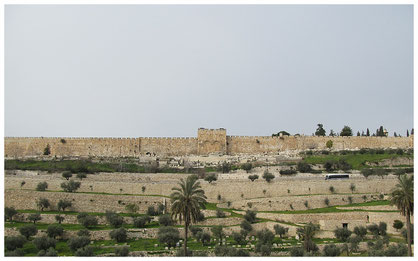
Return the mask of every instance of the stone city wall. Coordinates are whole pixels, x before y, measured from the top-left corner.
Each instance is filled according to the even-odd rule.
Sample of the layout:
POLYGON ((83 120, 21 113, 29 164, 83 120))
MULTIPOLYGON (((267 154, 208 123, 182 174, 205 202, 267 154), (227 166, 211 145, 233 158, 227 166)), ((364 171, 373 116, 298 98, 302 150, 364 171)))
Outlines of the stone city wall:
POLYGON ((10 158, 27 157, 34 157, 43 155, 44 150, 49 144, 51 152, 50 156, 109 157, 138 157, 146 155, 170 156, 179 155, 207 155, 212 153, 225 155, 250 154, 276 154, 281 151, 315 149, 326 149, 326 142, 329 140, 333 141, 333 148, 338 150, 347 149, 374 148, 413 148, 413 136, 407 137, 332 137, 297 136, 272 137, 268 136, 226 136, 226 129, 199 129, 197 138, 58 138, 39 138, 5 137, 5 156, 10 158))

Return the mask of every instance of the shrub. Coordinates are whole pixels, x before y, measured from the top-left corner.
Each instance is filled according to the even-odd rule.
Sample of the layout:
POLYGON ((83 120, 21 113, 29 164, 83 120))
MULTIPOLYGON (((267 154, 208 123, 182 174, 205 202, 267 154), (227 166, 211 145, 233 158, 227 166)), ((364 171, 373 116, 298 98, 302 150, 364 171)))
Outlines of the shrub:
POLYGON ((44 198, 40 198, 37 202, 38 209, 39 207, 42 212, 44 209, 49 207, 50 205, 50 203, 48 199, 44 198))
POLYGON ((250 223, 255 223, 256 221, 256 213, 255 211, 247 210, 244 216, 244 219, 250 223))
POLYGON ((205 232, 199 232, 197 237, 199 242, 201 242, 204 246, 209 244, 211 239, 211 237, 209 233, 205 232))
POLYGON ((37 220, 38 221, 42 219, 42 218, 40 214, 41 213, 33 213, 29 215, 27 219, 35 224, 37 220))
POLYGON ((343 242, 347 242, 352 233, 351 231, 346 228, 338 228, 334 230, 334 234, 336 238, 343 242))
POLYGON ((56 215, 55 218, 55 219, 60 225, 62 222, 65 218, 64 217, 60 215, 56 215))
POLYGON ((304 206, 307 208, 309 208, 309 202, 307 200, 304 202, 304 206))
POLYGON ((90 238, 91 235, 89 230, 87 229, 82 229, 78 231, 77 234, 79 237, 86 237, 90 238))
POLYGON ((324 165, 324 167, 327 171, 331 171, 334 170, 334 162, 332 161, 326 161, 324 165))
POLYGON ((348 196, 349 205, 350 204, 354 203, 353 202, 353 197, 352 196, 348 196))
POLYGON ((241 168, 242 166, 242 170, 243 169, 248 173, 250 172, 253 167, 252 163, 246 163, 242 164, 241 168))
POLYGON ((53 257, 58 256, 58 252, 53 248, 51 247, 47 250, 41 250, 38 252, 38 256, 42 256, 53 257))
POLYGON ((51 153, 50 149, 50 145, 48 143, 47 146, 44 148, 43 155, 50 155, 51 153))
POLYGON ((331 245, 326 245, 323 250, 324 257, 325 256, 339 256, 340 254, 340 249, 334 244, 329 244, 331 245))
POLYGON ((231 170, 231 164, 226 162, 225 162, 221 165, 220 170, 221 171, 223 172, 221 173, 229 173, 231 170))
POLYGON ((127 232, 125 228, 119 228, 114 230, 113 230, 109 233, 110 237, 118 242, 126 242, 127 238, 127 232))
POLYGON ((142 216, 134 218, 133 223, 134 227, 139 228, 144 228, 146 224, 147 223, 152 219, 148 216, 142 216))
POLYGON ((219 218, 224 218, 226 215, 221 209, 217 209, 216 212, 216 217, 219 218))
POLYGON ((331 187, 330 185, 329 190, 331 193, 335 193, 335 189, 332 185, 331 187))
POLYGON ((148 206, 147 213, 147 215, 152 216, 156 216, 158 215, 158 211, 156 211, 154 206, 148 206))
POLYGON ((50 224, 52 225, 48 225, 47 229, 47 233, 48 237, 50 237, 54 239, 58 236, 62 236, 64 232, 64 230, 62 226, 57 224, 50 224))
POLYGON ((28 239, 32 236, 34 236, 36 235, 38 231, 37 227, 33 224, 29 224, 31 225, 26 225, 19 228, 19 231, 21 235, 25 236, 26 239, 28 239))
POLYGON ((301 247, 294 247, 290 248, 290 255, 294 257, 297 256, 304 256, 304 249, 301 247))
POLYGON ((304 162, 298 162, 297 166, 297 170, 302 173, 307 173, 311 171, 312 169, 310 165, 308 163, 304 162))
POLYGON ((368 169, 366 168, 361 170, 361 174, 366 178, 369 178, 367 177, 373 175, 374 171, 373 173, 373 169, 368 169))
POLYGON ((15 209, 14 207, 6 207, 4 208, 5 218, 7 219, 11 222, 13 221, 13 217, 18 213, 15 209))
POLYGON ((328 140, 326 143, 326 147, 329 149, 331 149, 333 145, 333 141, 332 140, 328 140))
POLYGON ((68 200, 64 199, 63 201, 61 198, 57 204, 57 208, 59 211, 63 210, 61 211, 66 211, 64 210, 72 206, 72 202, 68 200))
POLYGON ((114 212, 110 211, 106 211, 106 214, 105 214, 107 222, 112 226, 116 228, 121 227, 124 222, 124 221, 123 217, 120 216, 114 212))
POLYGON ((243 230, 247 232, 251 232, 253 229, 251 223, 246 220, 244 220, 240 225, 240 226, 243 230))
POLYGON ((96 226, 98 223, 98 221, 96 217, 95 216, 91 216, 85 213, 80 213, 79 215, 78 213, 77 219, 81 225, 82 225, 86 228, 88 228, 96 226))
POLYGON ((210 183, 217 180, 217 176, 214 174, 211 174, 207 175, 204 179, 204 180, 209 182, 210 183))
POLYGON ((215 255, 218 256, 226 256, 230 257, 237 256, 249 256, 249 252, 247 250, 241 249, 236 249, 232 247, 222 246, 216 246, 214 250, 215 255))
POLYGON ((353 193, 355 191, 356 187, 352 182, 350 185, 350 189, 353 193))
POLYGON ((384 255, 387 256, 407 256, 408 252, 408 249, 406 245, 402 243, 399 243, 395 245, 391 245, 385 250, 384 255))
POLYGON ((222 238, 226 235, 225 234, 223 231, 223 227, 219 225, 217 226, 215 226, 211 227, 211 231, 214 237, 219 239, 221 242, 222 238))
POLYGON ((248 177, 252 182, 259 178, 259 176, 255 174, 253 175, 249 175, 248 177))
POLYGON ((61 188, 66 192, 76 192, 81 185, 81 183, 76 181, 70 180, 71 181, 61 183, 61 188))
POLYGON ((71 237, 67 242, 67 244, 71 251, 75 252, 76 251, 79 249, 84 248, 84 247, 89 245, 90 243, 90 238, 85 236, 81 236, 77 237, 71 237))
POLYGON ((379 222, 379 225, 375 224, 370 224, 372 225, 367 226, 367 230, 368 230, 376 237, 381 236, 385 236, 386 234, 387 224, 383 222, 379 222))
POLYGON ((48 187, 48 186, 47 182, 42 182, 38 183, 38 184, 36 188, 36 191, 45 191, 48 187))
POLYGON ((121 247, 119 247, 115 248, 115 256, 128 256, 129 254, 129 247, 125 246, 121 247))
POLYGON ((88 178, 87 177, 86 173, 79 172, 81 173, 77 173, 76 177, 81 180, 84 178, 88 178))
POLYGON ((264 179, 268 182, 269 182, 275 178, 275 175, 272 174, 266 170, 265 169, 263 176, 262 175, 263 179, 264 179))
POLYGON ((33 243, 38 250, 46 250, 50 248, 50 247, 55 248, 56 244, 56 240, 52 238, 45 236, 41 236, 43 237, 38 237, 33 240, 33 243))
POLYGON ((201 222, 205 220, 205 217, 203 213, 201 212, 200 211, 197 217, 197 221, 196 219, 197 222, 201 222))
POLYGON ((130 203, 131 204, 127 204, 125 207, 126 210, 131 213, 136 213, 139 209, 139 208, 136 204, 130 203))
POLYGON ((403 228, 404 224, 402 221, 398 220, 394 220, 393 227, 394 228, 398 231, 398 230, 403 228))
POLYGON ((72 176, 73 175, 70 171, 66 171, 62 173, 62 177, 63 177, 67 180, 69 180, 72 176))
POLYGON ((8 251, 12 251, 18 248, 22 248, 26 242, 26 240, 24 236, 6 236, 5 239, 5 247, 8 251))
POLYGON ((281 170, 278 172, 282 175, 292 175, 298 173, 294 170, 292 169, 289 169, 285 170, 281 170))
POLYGON ((165 215, 161 215, 159 218, 159 224, 163 226, 172 226, 174 224, 173 220, 172 220, 170 215, 166 214, 165 215))
POLYGON ((158 233, 158 239, 160 243, 165 244, 169 247, 174 247, 177 242, 179 241, 180 237, 179 230, 173 227, 160 227, 158 233))
POLYGON ((5 254, 6 258, 8 256, 24 256, 25 253, 24 252, 22 249, 17 249, 13 251, 6 251, 5 254))
POLYGON ((288 228, 286 228, 278 224, 276 224, 275 226, 274 224, 274 229, 276 234, 280 236, 280 238, 282 238, 284 234, 285 235, 288 231, 288 228))
POLYGON ((82 248, 80 248, 76 250, 74 255, 77 256, 83 256, 81 257, 90 256, 94 256, 94 253, 92 247, 88 246, 82 248))
POLYGON ((234 232, 232 233, 232 237, 237 244, 241 245, 245 244, 245 237, 242 233, 234 232))
POLYGON ((254 249, 262 255, 260 256, 269 256, 271 255, 271 251, 272 245, 270 244, 265 244, 257 243, 256 245, 256 249, 254 249))
POLYGON ((189 227, 191 228, 189 228, 193 236, 193 237, 197 237, 196 236, 199 232, 203 232, 203 229, 201 227, 191 226, 189 227))

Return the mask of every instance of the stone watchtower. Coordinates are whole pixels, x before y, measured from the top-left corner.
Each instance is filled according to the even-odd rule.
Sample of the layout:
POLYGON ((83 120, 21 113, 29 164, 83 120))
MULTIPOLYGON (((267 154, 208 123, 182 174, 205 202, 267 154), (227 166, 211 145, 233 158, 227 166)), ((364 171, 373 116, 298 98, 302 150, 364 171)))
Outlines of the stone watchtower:
POLYGON ((198 155, 207 155, 211 153, 222 154, 226 154, 227 150, 226 133, 226 129, 221 128, 219 129, 211 129, 199 128, 197 137, 198 141, 198 155))

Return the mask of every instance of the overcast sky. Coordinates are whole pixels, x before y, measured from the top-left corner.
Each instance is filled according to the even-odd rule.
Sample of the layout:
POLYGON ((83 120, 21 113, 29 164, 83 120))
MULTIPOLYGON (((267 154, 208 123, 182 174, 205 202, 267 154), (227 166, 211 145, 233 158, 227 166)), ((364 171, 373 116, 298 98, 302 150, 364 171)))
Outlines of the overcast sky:
POLYGON ((328 135, 330 128, 339 133, 344 125, 349 125, 355 132, 369 128, 373 132, 382 124, 393 136, 393 130, 405 136, 406 130, 413 128, 413 5, 393 6, 389 5, 373 6, 282 6, 236 6, 144 6, 49 6, 9 6, 5 7, 5 136, 37 136, 138 137, 145 136, 166 137, 197 136, 197 128, 227 128, 227 135, 270 135, 282 130, 310 135, 315 131, 317 123, 323 123, 328 135))

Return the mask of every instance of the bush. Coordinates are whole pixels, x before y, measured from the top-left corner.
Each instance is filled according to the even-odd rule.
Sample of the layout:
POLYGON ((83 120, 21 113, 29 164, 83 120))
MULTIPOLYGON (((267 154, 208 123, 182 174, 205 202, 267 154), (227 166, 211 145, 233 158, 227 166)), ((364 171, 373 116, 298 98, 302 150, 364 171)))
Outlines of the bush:
POLYGON ((90 256, 94 256, 94 253, 92 247, 88 246, 85 247, 81 248, 80 248, 76 250, 74 255, 77 256, 85 257, 85 256, 89 257, 90 256))
POLYGON ((383 222, 380 222, 379 225, 375 224, 370 224, 372 225, 367 226, 367 228, 375 237, 382 236, 386 236, 387 224, 383 222))
POLYGON ((81 225, 82 225, 86 228, 88 228, 96 226, 98 223, 98 221, 96 217, 95 216, 91 216, 85 213, 80 213, 79 215, 78 213, 77 219, 81 225))
POLYGON ((366 178, 368 178, 368 176, 370 176, 374 174, 373 169, 369 169, 371 168, 367 169, 366 168, 361 170, 361 174, 366 178))
POLYGON ((214 237, 218 239, 219 239, 220 242, 222 239, 225 235, 225 233, 223 231, 223 227, 219 225, 217 226, 215 226, 211 227, 211 231, 214 237))
POLYGON ((76 192, 81 185, 81 183, 76 181, 70 180, 71 181, 61 183, 61 188, 66 192, 76 192))
POLYGON ((90 238, 91 235, 89 230, 87 229, 82 229, 78 231, 77 234, 79 237, 86 237, 90 238))
POLYGON ((259 178, 259 176, 255 174, 253 175, 249 175, 248 177, 252 182, 259 178))
POLYGON ((332 185, 331 187, 330 185, 329 190, 331 193, 335 193, 335 189, 332 185))
POLYGON ((60 225, 65 218, 63 217, 65 216, 58 215, 57 216, 56 214, 55 219, 60 225))
POLYGON ((330 199, 326 198, 324 200, 324 204, 327 206, 329 206, 330 201, 328 200, 330 199))
POLYGON ((216 209, 216 217, 219 218, 223 218, 227 215, 220 209, 216 209))
POLYGON ((84 248, 84 247, 89 245, 90 243, 90 238, 85 236, 81 236, 77 237, 71 237, 67 242, 67 244, 71 251, 75 252, 76 251, 79 249, 84 248))
POLYGON ((81 173, 77 173, 76 177, 81 180, 84 178, 88 178, 87 177, 86 173, 79 172, 81 173))
POLYGON ((339 256, 340 254, 340 249, 334 244, 329 244, 331 245, 326 245, 323 250, 324 257, 325 256, 339 256))
POLYGON ((64 199, 63 201, 61 198, 57 204, 57 208, 59 211, 63 210, 61 211, 66 211, 64 210, 72 206, 72 202, 68 200, 64 199))
POLYGON ((200 227, 194 226, 190 226, 189 228, 194 238, 195 237, 196 237, 199 232, 203 232, 203 229, 200 227))
POLYGON ((47 182, 42 182, 38 183, 38 184, 36 188, 36 191, 45 191, 48 187, 48 186, 47 182))
POLYGON ((38 252, 38 256, 42 256, 53 257, 58 256, 58 253, 54 248, 50 247, 49 249, 45 251, 46 250, 41 250, 38 252))
POLYGON ((276 234, 280 236, 280 238, 282 238, 284 234, 285 235, 288 231, 288 228, 286 228, 278 224, 276 224, 275 226, 274 224, 274 229, 276 234))
POLYGON ((58 236, 62 236, 64 232, 64 230, 62 226, 57 224, 50 224, 52 225, 48 225, 47 229, 47 233, 48 237, 52 237, 54 239, 58 236))
POLYGON ((163 226, 172 226, 174 224, 173 220, 172 220, 170 215, 166 214, 165 215, 161 215, 159 218, 159 224, 163 226))
POLYGON ((242 164, 241 168, 242 166, 242 170, 243 169, 248 173, 250 172, 253 167, 252 163, 246 163, 242 164))
POLYGON ((43 155, 50 155, 51 153, 50 149, 50 145, 48 143, 47 146, 44 148, 43 155))
POLYGON ((329 149, 331 149, 333 145, 333 141, 332 140, 328 140, 326 143, 326 147, 329 149))
POLYGON ((129 247, 125 246, 121 247, 119 247, 115 248, 115 256, 128 256, 129 254, 129 247))
POLYGON ((207 175, 204 179, 204 180, 209 182, 210 183, 217 180, 217 176, 214 174, 211 174, 207 175))
POLYGON ((256 221, 256 213, 255 211, 247 210, 244 216, 244 219, 250 223, 255 223, 256 221))
POLYGON ((9 251, 13 251, 17 249, 18 248, 22 248, 26 242, 26 240, 24 236, 6 236, 5 239, 5 248, 9 251))
POLYGON ((15 209, 14 207, 6 207, 4 208, 5 218, 7 219, 11 222, 13 221, 13 217, 18 213, 15 209))
POLYGON ((402 221, 398 220, 394 220, 393 227, 394 228, 398 231, 398 230, 403 228, 404 224, 402 221))
POLYGON ((241 245, 245 244, 245 237, 242 233, 234 232, 232 233, 232 237, 237 244, 241 245))
POLYGON ((219 169, 221 171, 223 172, 221 173, 229 173, 231 170, 231 164, 226 162, 224 162, 219 169))
POLYGON ((356 187, 352 182, 350 185, 350 189, 353 193, 355 191, 356 187))
POLYGON ((265 228, 265 229, 262 230, 257 232, 257 234, 258 242, 264 244, 272 244, 272 243, 274 239, 274 234, 269 230, 265 228))
POLYGON ((35 236, 38 232, 38 231, 37 227, 33 224, 29 224, 31 225, 26 225, 19 228, 19 231, 21 235, 25 236, 25 237, 28 241, 31 236, 35 236))
POLYGON ((127 232, 125 228, 121 228, 113 230, 109 233, 109 234, 111 238, 117 241, 118 242, 126 242, 127 238, 127 232))
POLYGON ((343 242, 347 242, 352 233, 351 231, 346 228, 338 228, 334 230, 334 234, 337 239, 343 242))
POLYGON ((35 221, 40 221, 42 218, 40 214, 41 213, 34 213, 30 214, 27 218, 27 219, 35 224, 37 222, 35 221))
POLYGON ((156 211, 154 206, 148 206, 147 213, 147 215, 152 216, 156 216, 158 215, 158 211, 156 211))
POLYGON ((133 224, 135 228, 144 228, 146 224, 147 223, 152 219, 148 216, 142 216, 134 218, 133 223, 133 224))
POLYGON ((391 245, 385 250, 384 255, 387 256, 407 256, 408 252, 408 249, 406 245, 402 243, 400 243, 396 245, 391 245))
POLYGON ((261 244, 260 242, 256 244, 256 246, 255 251, 261 254, 261 256, 270 256, 271 254, 272 245, 270 244, 261 244))
POLYGON ((290 255, 294 257, 299 256, 304 256, 304 249, 301 247, 292 247, 290 250, 290 255))
POLYGON ((169 247, 174 247, 177 242, 179 241, 180 237, 179 230, 173 227, 160 227, 158 233, 158 239, 160 243, 165 244, 169 247))
POLYGON ((136 213, 139 209, 139 208, 136 204, 130 203, 131 204, 127 204, 125 207, 126 210, 131 213, 136 213))
POLYGON ((50 205, 50 203, 48 199, 44 198, 40 198, 37 202, 38 209, 39 207, 42 212, 44 209, 49 207, 50 205))
POLYGON ((278 172, 282 175, 292 175, 298 173, 294 170, 292 169, 289 169, 285 170, 281 170, 278 172))
POLYGON ((198 241, 202 243, 203 246, 204 244, 204 246, 209 244, 211 239, 211 237, 209 233, 205 232, 199 232, 197 235, 197 237, 198 241))
POLYGON ((308 163, 304 162, 298 162, 297 166, 297 170, 302 173, 307 173, 311 171, 312 169, 310 165, 308 163))
POLYGON ((52 238, 44 236, 40 237, 38 237, 33 240, 33 243, 38 250, 46 250, 50 248, 50 247, 55 248, 56 244, 56 240, 52 238))
POLYGON ((120 216, 114 212, 110 211, 106 211, 106 214, 105 214, 107 222, 112 226, 116 228, 121 227, 124 222, 124 221, 123 217, 120 216))
POLYGON ((222 246, 216 246, 214 250, 215 255, 218 256, 226 256, 230 257, 237 256, 249 256, 249 254, 248 250, 240 249, 236 249, 232 247, 222 246))
POLYGON ((68 181, 73 175, 70 171, 66 171, 62 173, 62 177, 66 179, 68 181))
POLYGON ((265 169, 263 176, 262 175, 263 179, 264 179, 268 182, 269 182, 275 178, 275 175, 272 174, 266 170, 265 169))
POLYGON ((246 220, 244 220, 240 225, 240 226, 243 230, 247 232, 251 232, 253 229, 251 223, 246 220))

